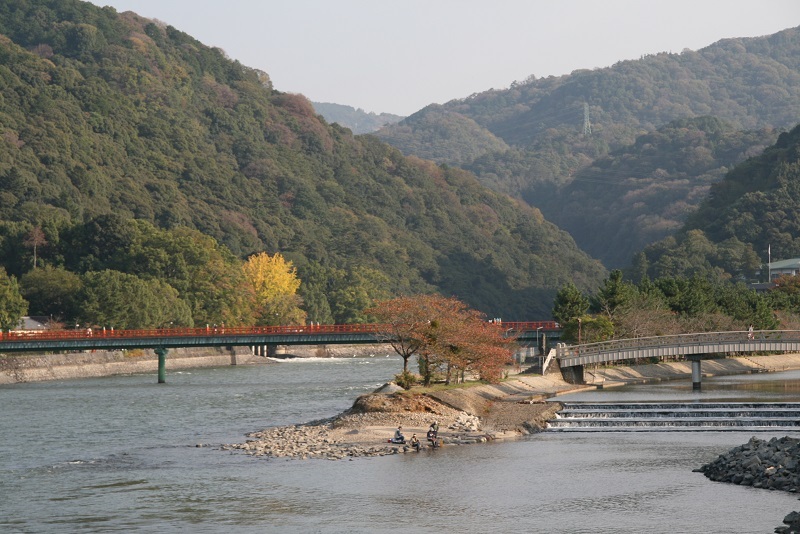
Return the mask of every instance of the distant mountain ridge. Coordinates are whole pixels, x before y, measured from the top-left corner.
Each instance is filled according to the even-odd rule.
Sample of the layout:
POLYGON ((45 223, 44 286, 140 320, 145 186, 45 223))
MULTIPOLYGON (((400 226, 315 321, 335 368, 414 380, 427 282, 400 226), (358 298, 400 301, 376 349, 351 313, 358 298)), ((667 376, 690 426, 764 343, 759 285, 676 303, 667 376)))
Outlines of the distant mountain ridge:
POLYGON ((374 132, 387 125, 397 123, 405 117, 388 113, 381 113, 367 112, 360 108, 357 109, 350 106, 332 103, 328 103, 312 102, 314 109, 330 123, 337 123, 352 130, 356 134, 362 134, 374 132))
MULTIPOLYGON (((633 212, 607 224, 626 223, 618 228, 598 229, 598 221, 588 222, 585 214, 608 211, 608 194, 594 194, 598 181, 619 184, 618 177, 604 160, 616 151, 623 151, 628 161, 645 155, 635 148, 637 140, 675 121, 707 116, 720 120, 733 131, 765 131, 765 137, 742 134, 741 140, 751 139, 754 145, 737 149, 741 155, 749 155, 771 142, 769 130, 789 129, 800 121, 800 28, 791 28, 766 37, 725 39, 696 52, 687 50, 679 54, 661 53, 618 63, 608 68, 575 71, 569 75, 525 80, 506 89, 482 92, 435 107, 426 108, 397 124, 379 130, 374 135, 400 148, 405 154, 415 154, 468 169, 491 188, 523 199, 569 230, 577 242, 615 267, 631 259, 599 253, 598 249, 630 252, 630 243, 642 243, 633 212), (484 140, 490 135, 510 148, 496 148, 484 140), (581 196, 581 205, 566 204, 581 196)), ((719 179, 735 160, 719 160, 721 172, 702 170, 703 176, 686 174, 685 179, 712 182, 719 179)), ((642 199, 637 214, 663 213, 658 196, 642 199)), ((662 159, 681 158, 695 142, 684 136, 685 146, 663 146, 658 150, 675 150, 672 156, 663 151, 662 159)), ((658 173, 649 177, 630 174, 631 180, 652 180, 654 186, 669 189, 670 172, 662 173, 666 181, 659 185, 658 173)), ((666 225, 676 230, 692 210, 688 209, 666 225)), ((631 161, 625 164, 630 170, 647 167, 631 161)), ((686 206, 697 206, 697 199, 685 199, 686 206)), ((635 189, 620 188, 620 194, 634 194, 635 189)), ((699 190, 683 188, 684 194, 696 195, 699 190)))

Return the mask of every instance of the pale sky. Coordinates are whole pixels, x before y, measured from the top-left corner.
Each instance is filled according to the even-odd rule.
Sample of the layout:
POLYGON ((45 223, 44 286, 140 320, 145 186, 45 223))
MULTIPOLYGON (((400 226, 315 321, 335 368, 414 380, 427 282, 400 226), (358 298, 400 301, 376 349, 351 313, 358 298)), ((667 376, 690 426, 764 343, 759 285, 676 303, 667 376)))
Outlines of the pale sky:
POLYGON ((130 11, 163 21, 209 45, 219 47, 242 64, 268 72, 276 90, 303 94, 313 101, 343 104, 370 111, 408 115, 432 103, 442 103, 493 88, 500 89, 527 78, 567 74, 578 69, 600 68, 647 54, 700 49, 724 38, 762 36, 800 25, 800 0, 91 0, 95 5, 110 5, 120 12, 130 11))

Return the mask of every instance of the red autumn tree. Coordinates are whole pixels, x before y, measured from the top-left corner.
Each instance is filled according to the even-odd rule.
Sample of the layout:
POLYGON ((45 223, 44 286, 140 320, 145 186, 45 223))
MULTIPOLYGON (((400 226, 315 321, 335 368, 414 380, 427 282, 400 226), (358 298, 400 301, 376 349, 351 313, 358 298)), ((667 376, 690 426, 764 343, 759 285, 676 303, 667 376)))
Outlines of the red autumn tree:
POLYGON ((420 296, 416 297, 399 297, 389 300, 380 301, 372 307, 367 309, 365 313, 374 316, 384 326, 379 335, 382 341, 388 342, 392 347, 403 359, 403 372, 408 372, 408 361, 411 356, 420 351, 425 342, 426 334, 430 327, 430 316, 427 310, 427 305, 428 296, 420 296))
POLYGON ((404 372, 408 371, 408 359, 415 353, 420 359, 420 367, 427 386, 436 370, 444 372, 446 382, 464 377, 468 373, 477 374, 480 379, 495 382, 501 378, 503 366, 511 362, 514 340, 506 337, 503 329, 487 322, 480 312, 470 309, 466 304, 455 298, 448 298, 438 295, 420 295, 411 297, 401 297, 380 302, 366 311, 386 325, 383 337, 404 360, 404 372))

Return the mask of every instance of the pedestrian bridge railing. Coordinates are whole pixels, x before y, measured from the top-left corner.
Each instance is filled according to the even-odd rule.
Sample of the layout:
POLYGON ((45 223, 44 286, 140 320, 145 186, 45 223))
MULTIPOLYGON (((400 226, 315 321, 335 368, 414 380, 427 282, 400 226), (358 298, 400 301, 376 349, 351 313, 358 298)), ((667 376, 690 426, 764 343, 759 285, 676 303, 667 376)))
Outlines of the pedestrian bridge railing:
POLYGON ((732 353, 761 352, 789 352, 800 351, 800 330, 763 330, 754 332, 742 331, 696 333, 623 339, 576 345, 559 344, 556 348, 556 353, 560 366, 565 367, 667 356, 699 356, 732 353))

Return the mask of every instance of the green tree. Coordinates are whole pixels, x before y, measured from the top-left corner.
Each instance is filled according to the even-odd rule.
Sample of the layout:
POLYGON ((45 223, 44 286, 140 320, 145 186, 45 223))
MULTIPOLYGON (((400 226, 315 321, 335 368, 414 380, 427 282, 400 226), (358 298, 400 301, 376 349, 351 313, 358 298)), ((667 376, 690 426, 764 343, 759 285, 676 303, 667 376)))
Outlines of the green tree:
POLYGON ((613 322, 617 310, 632 300, 636 295, 637 291, 635 286, 623 280, 622 270, 613 270, 598 291, 590 300, 592 312, 604 314, 609 320, 613 322))
POLYGON ((9 276, 3 267, 0 267, 0 330, 7 331, 19 327, 20 319, 27 313, 28 307, 28 302, 22 297, 18 282, 14 276, 9 276))
POLYGON ((39 315, 48 316, 59 321, 72 322, 79 312, 82 283, 79 275, 58 267, 46 266, 42 268, 30 271, 22 276, 20 283, 24 297, 30 302, 31 315, 39 315))
POLYGON ((144 280, 133 275, 110 270, 96 272, 88 272, 83 277, 82 306, 78 319, 82 324, 120 328, 158 328, 174 326, 193 326, 191 312, 187 303, 179 298, 177 290, 161 280, 144 280))
POLYGON ((584 316, 589 308, 590 303, 588 298, 570 281, 560 289, 556 295, 552 312, 553 318, 559 323, 564 325, 570 321, 584 316))
POLYGON ((137 237, 128 252, 127 272, 145 278, 153 278, 166 281, 179 292, 180 297, 190 306, 194 323, 200 325, 204 324, 249 325, 254 324, 254 296, 252 287, 247 281, 242 270, 242 262, 233 256, 227 248, 221 245, 213 238, 193 229, 182 226, 169 230, 162 230, 145 221, 136 221, 137 237))
POLYGON ((365 267, 358 267, 345 270, 337 269, 334 273, 329 294, 329 300, 331 304, 331 311, 337 324, 348 324, 368 322, 372 319, 365 311, 373 305, 376 301, 388 298, 389 294, 386 289, 389 285, 390 281, 386 275, 378 270, 365 267))

